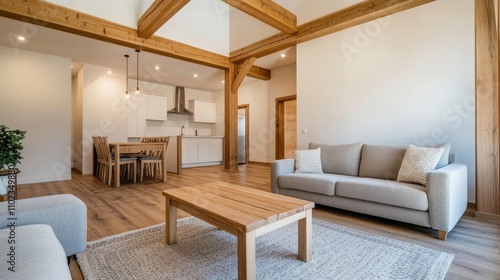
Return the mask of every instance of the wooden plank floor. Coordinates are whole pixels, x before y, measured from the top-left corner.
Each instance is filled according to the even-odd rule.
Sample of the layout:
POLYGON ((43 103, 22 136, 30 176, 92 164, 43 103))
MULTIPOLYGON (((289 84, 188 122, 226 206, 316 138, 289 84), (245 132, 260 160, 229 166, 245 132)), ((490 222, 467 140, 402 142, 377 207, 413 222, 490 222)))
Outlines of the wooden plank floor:
MULTIPOLYGON (((88 205, 88 241, 94 240, 115 234, 164 222, 164 198, 161 190, 218 181, 230 182, 246 187, 270 191, 270 173, 269 166, 250 164, 240 167, 240 173, 226 173, 221 166, 204 167, 184 169, 182 175, 168 173, 168 181, 163 183, 150 178, 136 184, 126 182, 118 189, 104 183, 90 175, 79 175, 74 172, 72 180, 55 182, 19 185, 19 197, 24 198, 63 193, 71 193, 83 200, 88 205)), ((421 227, 317 205, 313 212, 313 217, 380 235, 425 246, 454 254, 454 259, 445 279, 500 279, 500 224, 468 216, 463 217, 445 241, 438 240, 434 231, 421 227)), ((72 279, 83 279, 75 261, 71 262, 72 279)), ((186 213, 179 211, 179 218, 186 217, 186 213)))

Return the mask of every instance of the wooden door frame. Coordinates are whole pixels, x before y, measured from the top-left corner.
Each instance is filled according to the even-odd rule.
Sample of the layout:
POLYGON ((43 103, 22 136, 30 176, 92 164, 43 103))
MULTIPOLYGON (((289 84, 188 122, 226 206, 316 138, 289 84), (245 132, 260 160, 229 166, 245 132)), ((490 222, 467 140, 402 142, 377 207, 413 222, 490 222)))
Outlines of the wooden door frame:
POLYGON ((284 115, 284 104, 286 101, 297 100, 296 95, 291 95, 283 97, 276 98, 275 105, 275 125, 276 129, 275 140, 275 159, 284 159, 284 122, 285 122, 284 115), (283 151, 281 156, 280 151, 283 151), (283 149, 280 149, 281 146, 283 149))
POLYGON ((238 105, 238 110, 241 109, 245 109, 245 164, 248 164, 249 162, 249 118, 249 104, 240 104, 242 105, 238 105))

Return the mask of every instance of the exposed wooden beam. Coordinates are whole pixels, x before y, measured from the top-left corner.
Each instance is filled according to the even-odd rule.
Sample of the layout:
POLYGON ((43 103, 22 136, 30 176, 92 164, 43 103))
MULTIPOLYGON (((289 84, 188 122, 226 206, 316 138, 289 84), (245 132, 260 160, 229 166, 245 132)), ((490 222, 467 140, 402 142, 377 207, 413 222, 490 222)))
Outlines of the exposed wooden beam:
POLYGON ((271 78, 271 70, 263 68, 253 65, 248 73, 248 76, 251 77, 263 80, 270 80, 271 78))
MULTIPOLYGON (((162 55, 178 59, 221 69, 227 69, 231 64, 227 57, 174 41, 155 36, 148 39, 141 38, 137 36, 137 30, 117 24, 43 1, 35 0, 13 0, 11 1, 0 1, 0 16, 22 21, 33 24, 103 41, 162 55)), ((253 66, 248 75, 257 79, 270 80, 270 70, 253 66)))
POLYGON ((284 8, 278 4, 270 0, 222 0, 232 6, 250 15, 259 20, 264 22, 277 29, 285 33, 290 34, 297 32, 297 22, 296 15, 284 8))
POLYGON ((492 0, 475 0, 475 7, 476 49, 476 196, 477 216, 485 215, 500 215, 500 173, 499 169, 500 159, 500 147, 499 124, 500 118, 499 111, 500 107, 499 92, 499 61, 500 57, 499 52, 499 28, 496 21, 500 11, 495 9, 495 2, 492 0))
POLYGON ((281 33, 255 43, 230 53, 230 61, 234 63, 240 62, 250 57, 260 57, 294 46, 298 43, 304 42, 345 29, 405 10, 424 4, 435 1, 436 0, 373 0, 369 1, 365 1, 321 18, 299 26, 298 31, 294 34, 281 33))
POLYGON ((255 57, 251 57, 251 58, 246 59, 244 63, 239 68, 239 70, 232 84, 231 89, 231 93, 236 93, 237 91, 244 79, 247 75, 256 59, 255 57))
POLYGON ((229 68, 225 70, 225 96, 224 101, 225 127, 224 150, 224 159, 225 171, 230 172, 238 172, 238 126, 237 122, 238 116, 238 94, 231 94, 232 86, 232 82, 235 78, 235 66, 233 63, 229 68))
POLYGON ((155 0, 154 2, 141 17, 138 21, 138 36, 142 38, 148 38, 151 36, 160 28, 172 17, 191 0, 155 0))
POLYGON ((155 36, 145 39, 137 36, 137 30, 73 10, 47 2, 38 0, 12 0, 8 1, 0 1, 0 16, 22 21, 62 31, 107 42, 162 55, 208 66, 223 69, 227 69, 231 64, 226 56, 221 55, 207 51, 178 42, 155 36))

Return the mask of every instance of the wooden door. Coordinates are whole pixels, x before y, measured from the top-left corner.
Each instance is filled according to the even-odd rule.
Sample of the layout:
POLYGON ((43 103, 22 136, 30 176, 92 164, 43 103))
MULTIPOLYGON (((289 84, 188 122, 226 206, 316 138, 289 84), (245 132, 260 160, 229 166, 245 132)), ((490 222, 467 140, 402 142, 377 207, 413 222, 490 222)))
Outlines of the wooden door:
POLYGON ((296 95, 276 99, 276 159, 290 158, 294 158, 294 152, 296 149, 297 138, 296 113, 296 95))

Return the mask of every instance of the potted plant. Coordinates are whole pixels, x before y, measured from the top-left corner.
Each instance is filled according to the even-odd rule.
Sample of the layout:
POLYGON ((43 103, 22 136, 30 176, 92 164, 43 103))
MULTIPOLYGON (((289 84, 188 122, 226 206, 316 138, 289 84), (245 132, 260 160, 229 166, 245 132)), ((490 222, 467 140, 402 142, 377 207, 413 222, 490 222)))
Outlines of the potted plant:
POLYGON ((15 169, 17 164, 19 163, 22 158, 21 153, 23 149, 22 141, 25 137, 26 131, 22 131, 17 129, 11 129, 4 125, 0 125, 0 175, 4 175, 0 177, 0 194, 6 194, 6 188, 5 186, 9 185, 4 184, 4 180, 9 178, 5 175, 9 175, 9 169, 15 169))

